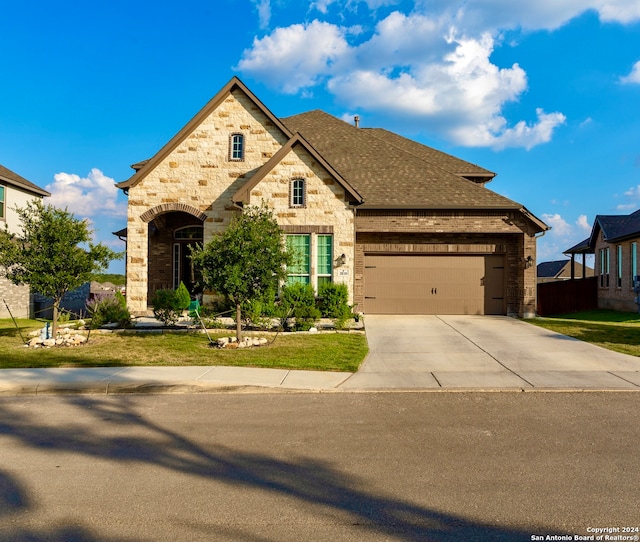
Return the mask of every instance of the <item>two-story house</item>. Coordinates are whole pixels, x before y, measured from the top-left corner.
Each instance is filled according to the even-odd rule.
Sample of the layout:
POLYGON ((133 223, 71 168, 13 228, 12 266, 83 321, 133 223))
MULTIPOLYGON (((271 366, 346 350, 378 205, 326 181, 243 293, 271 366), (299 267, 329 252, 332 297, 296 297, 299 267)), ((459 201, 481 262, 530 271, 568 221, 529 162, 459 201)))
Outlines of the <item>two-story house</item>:
MULTIPOLYGON (((0 164, 0 228, 8 227, 10 231, 15 232, 19 226, 19 219, 14 209, 25 207, 27 203, 35 198, 43 198, 51 195, 51 194, 0 164)), ((7 305, 14 317, 27 318, 32 316, 32 302, 30 289, 28 285, 17 286, 0 275, 0 295, 4 301, 0 300, 0 318, 10 317, 7 305)))
POLYGON ((505 314, 532 317, 536 308, 536 236, 549 228, 520 204, 491 191, 485 186, 496 174, 478 166, 381 129, 359 127, 317 110, 286 118, 278 118, 235 76, 168 142, 150 159, 134 165, 135 175, 117 185, 128 194, 127 251, 127 302, 132 313, 144 314, 155 289, 177 286, 181 280, 192 287, 196 277, 188 257, 190 244, 204 242, 228 226, 231 217, 248 205, 268 205, 287 237, 287 245, 300 254, 296 267, 289 269, 291 281, 311 283, 316 290, 324 280, 346 284, 357 310, 369 314, 505 314))

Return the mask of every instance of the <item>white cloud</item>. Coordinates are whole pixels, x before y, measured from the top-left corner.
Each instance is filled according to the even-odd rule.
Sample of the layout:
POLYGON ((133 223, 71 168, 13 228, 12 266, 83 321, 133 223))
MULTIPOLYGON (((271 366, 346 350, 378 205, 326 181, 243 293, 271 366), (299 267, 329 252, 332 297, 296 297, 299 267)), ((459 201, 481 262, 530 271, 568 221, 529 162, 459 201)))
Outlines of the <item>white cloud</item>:
MULTIPOLYGON (((640 2, 636 0, 539 0, 535 2, 515 2, 511 0, 418 0, 402 2, 395 0, 314 0, 308 4, 319 13, 321 20, 278 28, 264 37, 256 37, 251 48, 245 50, 236 68, 283 92, 310 95, 316 87, 326 88, 345 109, 356 110, 391 119, 415 130, 435 131, 446 136, 456 144, 497 148, 520 147, 528 149, 550 141, 556 129, 566 121, 564 113, 553 110, 553 103, 539 104, 529 119, 507 119, 504 111, 507 104, 518 101, 528 88, 527 73, 518 63, 500 67, 492 58, 495 46, 505 31, 554 30, 589 10, 596 11, 602 21, 628 23, 640 20, 640 2), (341 26, 330 22, 331 14, 339 10, 340 20, 348 20, 347 13, 354 13, 366 5, 375 21, 380 7, 396 6, 394 11, 377 20, 374 28, 341 26)), ((623 82, 640 82, 640 63, 638 63, 623 82)), ((269 0, 251 0, 259 5, 269 4, 269 0)))
POLYGON ((626 76, 620 78, 620 81, 625 84, 640 84, 640 61, 637 61, 634 65, 630 73, 626 76))
POLYGON ((577 220, 576 223, 579 229, 583 231, 583 232, 590 233, 592 229, 592 225, 588 224, 588 220, 586 215, 580 215, 577 220))
POLYGON ((553 235, 557 237, 567 237, 573 234, 573 228, 560 214, 557 213, 553 214, 542 214, 542 220, 549 225, 553 229, 546 235, 553 235))
POLYGON ((271 5, 270 0, 251 0, 256 7, 258 11, 259 21, 259 25, 261 29, 267 28, 269 25, 271 17, 271 5))
POLYGON ((254 39, 253 48, 244 52, 243 58, 237 66, 241 71, 248 72, 274 86, 280 86, 283 92, 291 94, 315 85, 331 71, 331 65, 348 51, 348 46, 345 36, 347 29, 315 20, 308 24, 297 24, 287 27, 276 29, 272 34, 261 39, 254 39))
POLYGON ((118 191, 114 179, 106 176, 98 168, 93 168, 85 178, 75 174, 61 172, 54 175, 54 182, 46 186, 46 190, 50 192, 51 196, 48 201, 53 205, 60 208, 67 208, 70 212, 83 217, 88 217, 105 215, 117 217, 126 217, 126 204, 117 201, 118 191))

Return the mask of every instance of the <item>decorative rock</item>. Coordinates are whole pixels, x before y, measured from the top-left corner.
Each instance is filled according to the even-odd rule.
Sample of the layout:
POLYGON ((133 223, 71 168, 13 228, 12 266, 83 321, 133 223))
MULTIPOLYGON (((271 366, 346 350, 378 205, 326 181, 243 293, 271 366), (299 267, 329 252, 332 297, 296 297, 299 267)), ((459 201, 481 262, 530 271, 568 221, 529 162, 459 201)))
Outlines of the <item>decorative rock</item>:
POLYGON ((40 343, 44 346, 49 347, 55 346, 56 344, 56 340, 54 339, 46 339, 40 343))
POLYGON ((318 333, 318 329, 315 327, 311 327, 308 331, 308 333, 313 334, 318 333))

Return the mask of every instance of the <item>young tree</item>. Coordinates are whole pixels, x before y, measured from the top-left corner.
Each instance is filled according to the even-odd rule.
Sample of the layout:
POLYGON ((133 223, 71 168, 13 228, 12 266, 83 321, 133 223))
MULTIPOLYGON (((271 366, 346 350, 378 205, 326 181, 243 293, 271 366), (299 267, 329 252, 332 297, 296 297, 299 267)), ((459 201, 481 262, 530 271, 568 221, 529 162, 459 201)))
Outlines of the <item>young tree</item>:
POLYGON ((239 342, 241 338, 241 307, 243 303, 259 297, 286 277, 285 267, 289 261, 284 242, 283 235, 272 213, 264 207, 248 207, 243 213, 233 218, 228 228, 221 234, 214 237, 206 246, 195 249, 191 256, 196 266, 201 270, 204 284, 208 288, 226 296, 236 306, 236 335, 239 342))
POLYGON ((44 206, 41 201, 37 200, 27 204, 26 208, 16 208, 21 226, 20 233, 10 233, 6 225, 4 231, 0 230, 0 272, 15 284, 29 284, 34 291, 53 299, 53 311, 52 334, 56 336, 60 303, 65 293, 78 287, 90 280, 91 274, 106 268, 110 260, 120 256, 104 245, 91 243, 91 233, 86 222, 76 218, 69 211, 58 209, 50 205, 44 206))

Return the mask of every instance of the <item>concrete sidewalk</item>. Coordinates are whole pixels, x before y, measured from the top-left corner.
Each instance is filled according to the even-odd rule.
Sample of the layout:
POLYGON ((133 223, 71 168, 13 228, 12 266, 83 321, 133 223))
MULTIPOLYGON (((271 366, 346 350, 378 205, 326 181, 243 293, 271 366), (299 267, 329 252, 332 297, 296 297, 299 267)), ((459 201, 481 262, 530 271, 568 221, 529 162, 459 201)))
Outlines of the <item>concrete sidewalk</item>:
POLYGON ((370 351, 358 373, 350 373, 213 366, 15 369, 0 369, 0 395, 63 393, 88 393, 107 394, 161 392, 167 393, 239 390, 288 390, 330 392, 400 390, 444 391, 448 390, 523 391, 640 391, 640 358, 610 351, 507 317, 467 316, 379 316, 367 316, 367 335, 370 351))

